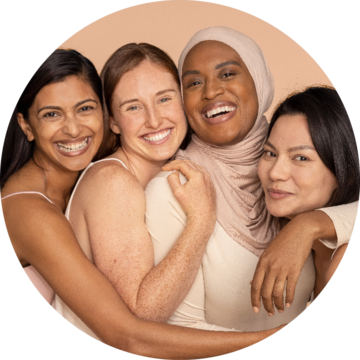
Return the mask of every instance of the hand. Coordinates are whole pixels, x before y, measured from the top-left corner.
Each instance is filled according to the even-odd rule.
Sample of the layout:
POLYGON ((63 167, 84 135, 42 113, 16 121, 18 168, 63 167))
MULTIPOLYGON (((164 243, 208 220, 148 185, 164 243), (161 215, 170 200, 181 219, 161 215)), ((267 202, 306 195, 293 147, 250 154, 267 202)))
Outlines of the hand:
POLYGON ((168 176, 168 181, 175 197, 183 210, 187 216, 188 221, 194 221, 204 223, 212 232, 214 228, 216 220, 216 192, 209 174, 200 166, 188 160, 176 160, 165 165, 162 169, 165 171, 178 170, 168 176), (188 180, 184 185, 180 185, 179 170, 188 180))
POLYGON ((283 312, 285 308, 283 299, 285 284, 286 286, 286 307, 290 307, 294 298, 296 284, 302 269, 310 253, 314 241, 320 238, 328 238, 326 235, 333 237, 334 228, 331 219, 324 213, 320 211, 313 211, 298 215, 286 225, 274 239, 263 253, 258 262, 251 285, 251 301, 255 313, 259 312, 262 298, 264 307, 270 316, 274 315, 274 303, 279 312, 283 312))

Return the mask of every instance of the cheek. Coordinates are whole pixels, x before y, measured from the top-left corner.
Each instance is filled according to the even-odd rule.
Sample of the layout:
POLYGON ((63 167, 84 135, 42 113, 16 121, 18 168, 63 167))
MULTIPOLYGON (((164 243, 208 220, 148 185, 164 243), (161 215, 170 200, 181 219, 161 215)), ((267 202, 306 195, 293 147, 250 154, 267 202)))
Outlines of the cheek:
POLYGON ((322 207, 327 205, 330 200, 333 193, 336 187, 336 180, 333 174, 326 169, 314 169, 311 171, 305 171, 305 168, 304 171, 299 171, 294 175, 294 179, 299 188, 303 192, 304 198, 303 200, 313 204, 313 207, 316 208, 322 207))
POLYGON ((60 130, 61 132, 62 125, 61 127, 60 122, 56 122, 50 123, 50 122, 45 124, 45 126, 42 126, 42 125, 35 129, 33 127, 32 132, 33 134, 37 143, 37 145, 39 144, 43 146, 45 145, 45 142, 51 140, 60 130))
POLYGON ((184 93, 184 107, 185 111, 190 123, 190 119, 191 119, 195 116, 196 108, 196 104, 198 103, 196 99, 196 97, 194 93, 184 93))
POLYGON ((262 158, 260 158, 258 166, 258 175, 263 186, 264 186, 268 178, 269 167, 266 161, 262 158))
POLYGON ((119 114, 115 114, 114 119, 120 131, 121 135, 123 138, 128 135, 132 135, 137 133, 143 124, 144 122, 141 116, 126 113, 123 113, 119 114))

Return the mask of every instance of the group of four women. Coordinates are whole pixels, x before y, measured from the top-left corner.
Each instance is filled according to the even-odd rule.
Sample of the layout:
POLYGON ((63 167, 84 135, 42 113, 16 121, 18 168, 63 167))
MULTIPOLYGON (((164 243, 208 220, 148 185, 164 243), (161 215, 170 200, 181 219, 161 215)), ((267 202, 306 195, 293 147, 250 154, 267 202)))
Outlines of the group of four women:
POLYGON ((23 266, 35 268, 55 292, 53 306, 65 317, 85 332, 115 347, 139 354, 164 358, 194 358, 218 355, 249 346, 274 333, 304 310, 313 292, 317 295, 334 272, 349 240, 357 208, 359 181, 359 167, 355 140, 347 114, 335 90, 327 88, 312 88, 288 98, 276 111, 269 126, 263 114, 272 103, 274 88, 272 77, 260 48, 247 36, 226 27, 213 27, 196 33, 182 52, 178 70, 167 54, 150 44, 128 44, 117 50, 106 63, 99 78, 92 63, 74 50, 57 50, 45 61, 28 84, 17 105, 6 136, 1 167, 1 181, 4 216, 15 251, 23 266), (286 283, 286 307, 282 300, 286 283))

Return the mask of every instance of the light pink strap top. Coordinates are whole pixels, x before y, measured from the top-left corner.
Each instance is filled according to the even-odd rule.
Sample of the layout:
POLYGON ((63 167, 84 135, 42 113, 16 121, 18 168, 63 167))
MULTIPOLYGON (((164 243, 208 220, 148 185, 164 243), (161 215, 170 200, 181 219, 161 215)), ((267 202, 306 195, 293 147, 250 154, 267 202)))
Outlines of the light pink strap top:
MULTIPOLYGON (((30 266, 24 268, 26 273, 34 285, 43 297, 51 304, 53 301, 55 293, 54 292, 45 280, 34 267, 30 265, 30 266)), ((125 165, 121 160, 114 158, 106 158, 108 159, 103 159, 93 163, 90 163, 86 169, 83 172, 78 180, 76 185, 71 195, 65 214, 68 220, 69 216, 72 200, 76 190, 81 180, 89 168, 97 163, 105 161, 114 160, 119 162, 127 169, 125 165)), ((54 203, 43 194, 39 192, 33 191, 25 191, 23 192, 19 192, 10 194, 2 198, 2 200, 15 195, 26 194, 37 194, 42 196, 46 199, 51 203, 54 203)))
POLYGON ((37 194, 42 196, 46 199, 51 203, 53 203, 50 199, 43 194, 39 192, 35 191, 24 191, 22 192, 18 192, 7 195, 1 198, 1 200, 3 200, 12 196, 22 194, 37 194))
MULTIPOLYGON (((53 300, 55 294, 51 287, 49 285, 45 280, 34 267, 30 265, 24 268, 25 273, 26 273, 33 284, 40 293, 45 299, 47 302, 51 304, 53 300)), ((22 192, 19 192, 10 194, 2 198, 1 200, 3 200, 7 198, 15 195, 26 194, 37 194, 42 196, 46 199, 51 203, 53 203, 52 201, 43 194, 39 192, 33 191, 26 191, 22 192)))

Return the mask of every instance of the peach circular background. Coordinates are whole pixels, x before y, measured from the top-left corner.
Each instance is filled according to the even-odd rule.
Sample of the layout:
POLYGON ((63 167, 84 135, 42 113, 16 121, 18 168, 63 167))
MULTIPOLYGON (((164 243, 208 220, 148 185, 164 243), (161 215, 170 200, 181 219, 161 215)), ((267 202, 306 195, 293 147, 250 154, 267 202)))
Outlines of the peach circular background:
POLYGON ((227 26, 242 32, 254 39, 262 50, 266 58, 275 81, 275 92, 273 104, 266 114, 268 119, 277 103, 291 92, 301 89, 308 85, 319 84, 333 85, 322 70, 306 51, 281 31, 256 17, 230 7, 209 3, 190 1, 166 1, 145 4, 125 9, 102 18, 84 28, 63 43, 59 48, 78 50, 92 61, 99 72, 110 55, 118 48, 130 42, 146 42, 157 46, 167 52, 177 64, 181 51, 195 32, 201 29, 213 26, 227 26))

